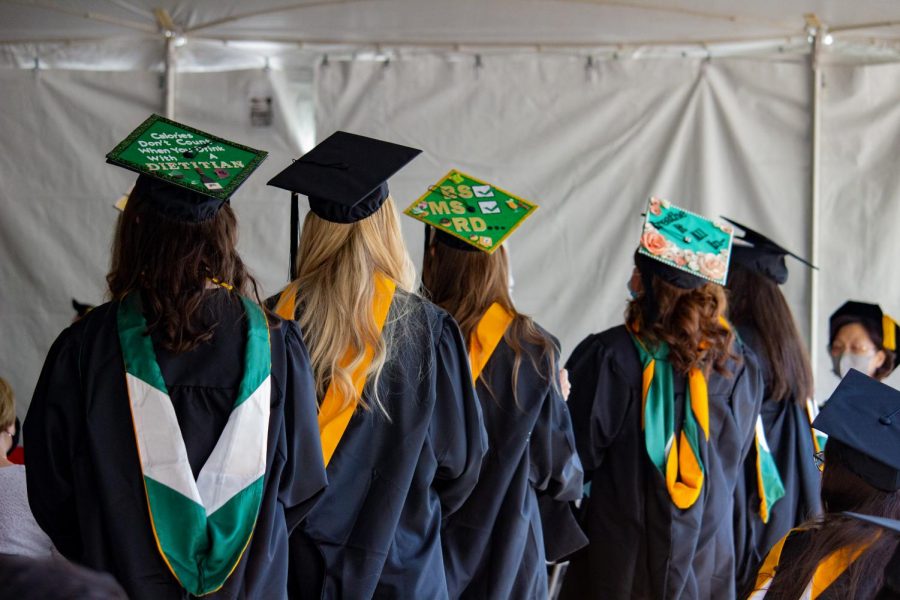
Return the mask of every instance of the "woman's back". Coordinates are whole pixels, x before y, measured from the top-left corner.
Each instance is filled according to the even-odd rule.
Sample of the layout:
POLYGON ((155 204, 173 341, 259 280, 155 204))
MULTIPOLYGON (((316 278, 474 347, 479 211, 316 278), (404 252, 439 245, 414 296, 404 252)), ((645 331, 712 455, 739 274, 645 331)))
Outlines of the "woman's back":
MULTIPOLYGON (((544 531, 538 505, 538 494, 563 504, 581 498, 582 470, 575 449, 571 422, 566 405, 555 382, 556 350, 549 357, 538 344, 522 343, 518 374, 515 378, 516 353, 505 339, 500 341, 478 379, 477 389, 488 434, 489 448, 477 486, 461 510, 449 519, 444 534, 444 547, 451 597, 492 598, 539 598, 547 593, 544 533, 562 536, 564 531, 544 531)), ((539 328, 539 332, 556 347, 556 343, 547 332, 539 328)))
MULTIPOLYGON (((711 372, 707 379, 710 438, 700 449, 705 477, 701 496, 689 509, 681 510, 670 500, 665 481, 648 458, 642 422, 642 363, 632 338, 625 325, 586 338, 575 350, 567 363, 573 387, 569 401, 578 449, 591 491, 583 509, 583 522, 592 544, 573 560, 564 583, 563 598, 728 598, 734 595, 732 516, 734 486, 743 460, 750 446, 760 399, 761 381, 755 361, 738 347, 732 348, 739 360, 727 363, 731 376, 711 372)), ((674 384, 674 419, 678 423, 685 409, 685 378, 676 374, 674 384)))
MULTIPOLYGON (((486 444, 480 409, 472 388, 467 355, 457 326, 447 313, 417 296, 398 290, 394 296, 383 334, 393 342, 378 384, 378 397, 389 417, 376 410, 356 409, 327 467, 329 485, 322 499, 292 538, 292 574, 297 585, 291 589, 295 597, 364 598, 373 596, 439 598, 448 596, 440 544, 440 521, 459 509, 477 481, 486 444)), ((371 405, 373 389, 367 384, 362 400, 371 405)))

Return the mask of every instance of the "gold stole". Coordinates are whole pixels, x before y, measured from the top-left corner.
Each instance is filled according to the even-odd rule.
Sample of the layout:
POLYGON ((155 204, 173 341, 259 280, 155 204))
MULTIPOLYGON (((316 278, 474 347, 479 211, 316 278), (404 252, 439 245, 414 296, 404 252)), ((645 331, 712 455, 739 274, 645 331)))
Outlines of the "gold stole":
MULTIPOLYGON (((876 535, 871 541, 854 548, 843 548, 830 554, 818 564, 814 572, 811 589, 811 599, 815 600, 829 588, 869 547, 880 536, 876 535)), ((779 541, 772 549, 766 558, 758 574, 755 589, 759 590, 766 586, 770 585, 776 575, 783 549, 788 537, 797 530, 792 530, 779 541)))
POLYGON ((488 309, 480 320, 475 330, 471 335, 469 343, 469 354, 473 383, 477 381, 488 361, 514 319, 514 315, 498 303, 494 302, 488 309))
MULTIPOLYGON (((357 407, 365 386, 367 372, 374 355, 374 349, 367 345, 363 358, 351 374, 356 396, 349 400, 339 392, 332 381, 319 408, 318 423, 325 467, 327 467, 357 407)), ((376 273, 374 280, 375 286, 373 301, 373 313, 379 335, 383 330, 396 289, 396 283, 381 273, 376 273)), ((298 285, 295 280, 281 294, 276 304, 275 312, 284 319, 293 320, 295 316, 298 285)), ((353 357, 349 349, 341 361, 341 365, 344 369, 349 366, 353 357)))

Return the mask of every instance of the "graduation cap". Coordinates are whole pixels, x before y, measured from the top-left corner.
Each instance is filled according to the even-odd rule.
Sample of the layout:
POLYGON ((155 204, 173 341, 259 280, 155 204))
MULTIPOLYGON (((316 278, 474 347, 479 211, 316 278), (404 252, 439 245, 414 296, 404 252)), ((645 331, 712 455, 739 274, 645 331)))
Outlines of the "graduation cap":
POLYGON ((732 251, 732 264, 736 264, 762 275, 780 285, 785 283, 788 278, 788 272, 785 260, 785 256, 790 256, 813 269, 818 269, 808 261, 778 244, 766 236, 736 221, 722 216, 726 221, 743 230, 743 234, 737 238, 746 244, 734 244, 732 251))
POLYGON ((140 174, 129 197, 146 199, 153 210, 169 218, 190 223, 202 222, 213 217, 224 204, 266 157, 268 153, 234 143, 154 114, 146 120, 105 156, 108 162, 140 174))
POLYGON ((731 226, 696 214, 676 206, 665 200, 653 197, 649 201, 639 247, 635 256, 635 264, 642 273, 651 272, 671 284, 683 289, 695 289, 708 282, 726 285, 733 240, 733 230, 731 226))
POLYGON ((72 297, 71 303, 73 308, 76 312, 77 318, 82 318, 96 306, 89 304, 81 303, 72 297))
POLYGON ((828 448, 838 451, 842 459, 854 473, 878 489, 892 492, 900 489, 900 392, 852 368, 835 390, 813 423, 813 428, 829 435, 828 448))
POLYGON ((406 215, 421 221, 434 230, 432 234, 426 226, 426 248, 431 240, 461 251, 481 251, 491 255, 538 207, 534 204, 493 185, 454 169, 449 172, 404 211, 406 215))
POLYGON ((900 534, 900 520, 891 519, 872 515, 866 515, 848 511, 842 512, 846 516, 860 520, 895 532, 900 534))
POLYGON ((383 205, 389 194, 387 180, 422 152, 421 150, 342 131, 337 131, 271 179, 267 184, 292 192, 291 221, 291 279, 293 274, 299 227, 297 194, 307 195, 311 211, 322 219, 335 223, 350 224, 371 216, 383 205))
POLYGON ((900 327, 894 319, 883 312, 879 305, 850 300, 846 302, 829 317, 829 345, 833 342, 840 328, 850 323, 861 323, 869 331, 879 336, 880 340, 873 340, 877 345, 880 341, 882 348, 896 353, 898 341, 900 337, 900 327))

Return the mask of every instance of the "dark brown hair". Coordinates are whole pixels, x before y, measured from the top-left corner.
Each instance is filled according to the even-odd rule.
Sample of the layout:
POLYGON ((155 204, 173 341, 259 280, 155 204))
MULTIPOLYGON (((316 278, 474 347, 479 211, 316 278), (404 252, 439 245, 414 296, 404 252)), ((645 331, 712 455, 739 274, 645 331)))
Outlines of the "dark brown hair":
POLYGON ((655 274, 641 273, 644 289, 638 296, 630 301, 626 310, 626 324, 632 332, 637 332, 641 340, 650 346, 663 342, 669 346, 669 360, 676 371, 686 376, 692 368, 700 368, 707 376, 713 370, 723 375, 730 375, 727 366, 728 359, 739 360, 732 350, 735 334, 722 322, 727 306, 726 296, 723 287, 712 283, 706 283, 695 289, 684 289, 671 285, 655 274))
POLYGON ((837 550, 863 547, 872 543, 847 570, 848 577, 838 584, 842 588, 833 590, 835 597, 869 600, 874 598, 883 582, 884 571, 896 548, 900 537, 876 526, 841 515, 843 510, 900 520, 900 491, 888 492, 877 489, 855 474, 844 463, 840 450, 840 443, 830 439, 825 450, 826 460, 822 483, 822 497, 826 512, 823 518, 804 525, 810 528, 810 543, 793 562, 778 566, 778 574, 766 596, 767 600, 795 600, 801 597, 820 562, 837 550))
POLYGON ((493 303, 498 303, 515 316, 503 339, 515 354, 512 377, 514 399, 517 393, 517 382, 525 344, 531 344, 541 349, 540 356, 529 355, 533 365, 541 377, 548 378, 552 385, 557 385, 556 368, 556 355, 559 350, 555 343, 541 331, 530 317, 518 312, 512 302, 509 292, 509 270, 505 246, 492 254, 476 251, 463 251, 435 242, 426 249, 423 268, 423 294, 450 313, 456 320, 466 341, 470 340, 482 316, 493 303), (538 359, 548 361, 550 366, 549 373, 543 373, 538 363, 538 359))
POLYGON ((111 300, 120 300, 131 292, 140 292, 148 319, 148 333, 159 331, 163 348, 175 353, 187 352, 210 338, 216 325, 203 324, 199 310, 209 290, 207 284, 211 279, 231 285, 236 292, 259 299, 256 283, 248 272, 236 250, 237 226, 235 215, 227 203, 209 220, 199 223, 188 223, 168 218, 153 210, 149 200, 133 193, 118 221, 112 251, 112 264, 107 279, 111 300))
POLYGON ((727 286, 729 292, 729 319, 736 326, 746 326, 758 333, 761 347, 756 349, 768 363, 771 381, 765 381, 774 400, 785 400, 792 396, 796 403, 804 406, 807 399, 813 396, 813 375, 807 351, 802 341, 791 311, 778 285, 767 277, 738 265, 733 265, 727 286))

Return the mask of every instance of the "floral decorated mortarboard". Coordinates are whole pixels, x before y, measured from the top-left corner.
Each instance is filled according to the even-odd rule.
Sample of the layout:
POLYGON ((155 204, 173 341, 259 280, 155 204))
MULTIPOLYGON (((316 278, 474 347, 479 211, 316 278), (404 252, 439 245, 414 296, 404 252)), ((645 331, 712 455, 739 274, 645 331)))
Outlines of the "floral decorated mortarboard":
MULTIPOLYGON (((649 201, 638 253, 684 274, 721 285, 726 284, 733 239, 733 228, 728 224, 701 216, 676 206, 665 200, 653 197, 649 201)), ((673 284, 679 285, 676 279, 673 284)))

